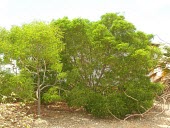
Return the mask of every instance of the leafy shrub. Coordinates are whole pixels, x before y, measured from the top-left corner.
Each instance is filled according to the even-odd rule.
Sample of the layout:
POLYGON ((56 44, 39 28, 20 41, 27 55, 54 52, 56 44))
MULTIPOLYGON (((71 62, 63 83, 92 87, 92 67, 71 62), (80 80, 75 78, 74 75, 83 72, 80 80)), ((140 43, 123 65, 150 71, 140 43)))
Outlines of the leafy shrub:
POLYGON ((12 100, 16 99, 16 101, 24 101, 24 102, 33 100, 34 94, 33 96, 34 89, 32 84, 33 82, 31 78, 29 77, 26 76, 28 75, 23 75, 22 73, 18 75, 14 75, 6 73, 4 74, 3 75, 2 81, 0 85, 1 87, 0 91, 1 97, 6 96, 7 98, 7 102, 14 101, 12 100))
POLYGON ((127 91, 113 92, 107 95, 103 95, 102 93, 98 93, 94 91, 87 87, 78 86, 74 88, 69 92, 67 97, 66 99, 69 105, 72 106, 79 106, 77 107, 83 106, 87 111, 88 112, 97 117, 106 117, 113 116, 113 115, 119 118, 124 118, 127 114, 142 113, 146 111, 148 109, 153 105, 153 101, 158 92, 163 88, 160 84, 159 87, 156 83, 151 85, 145 86, 140 86, 132 85, 125 89, 127 91))
POLYGON ((91 90, 87 87, 79 86, 77 86, 73 88, 67 95, 66 100, 69 106, 74 106, 79 107, 83 106, 87 111, 98 117, 104 117, 102 116, 107 115, 107 112, 105 110, 105 100, 106 100, 102 95, 91 90))
POLYGON ((34 94, 33 96, 34 92, 34 88, 32 84, 33 82, 31 78, 20 75, 12 77, 11 76, 9 83, 11 87, 11 91, 15 93, 18 99, 22 101, 28 101, 33 100, 34 94))
POLYGON ((58 101, 60 101, 62 99, 59 95, 58 92, 58 88, 54 86, 55 87, 51 87, 50 90, 49 88, 47 92, 43 93, 42 99, 44 103, 52 103, 58 101))
POLYGON ((126 102, 125 97, 123 94, 119 93, 113 93, 109 95, 108 95, 107 99, 108 105, 107 109, 108 109, 110 115, 113 115, 119 118, 123 117, 124 116, 129 113, 129 110, 126 102))
POLYGON ((92 91, 86 87, 81 86, 78 86, 74 87, 68 94, 67 92, 67 96, 65 98, 69 106, 74 106, 79 107, 87 105, 87 104, 89 97, 92 93, 92 91))
POLYGON ((92 114, 97 117, 107 117, 109 115, 108 106, 108 102, 106 97, 98 93, 93 92, 92 96, 91 94, 88 100, 87 105, 85 107, 86 110, 92 114))

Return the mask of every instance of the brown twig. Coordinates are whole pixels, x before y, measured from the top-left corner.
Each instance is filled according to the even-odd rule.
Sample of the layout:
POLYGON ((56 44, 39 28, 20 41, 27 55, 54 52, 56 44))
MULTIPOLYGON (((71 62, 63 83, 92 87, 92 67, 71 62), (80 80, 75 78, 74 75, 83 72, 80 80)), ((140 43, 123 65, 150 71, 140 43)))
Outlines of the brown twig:
POLYGON ((133 97, 129 95, 124 91, 124 94, 128 97, 138 102, 138 100, 133 97))
POLYGON ((128 116, 125 118, 123 119, 126 120, 132 117, 142 117, 143 118, 146 113, 147 113, 152 109, 153 109, 154 106, 152 107, 143 113, 141 114, 132 114, 128 116))
POLYGON ((117 117, 108 109, 108 112, 116 119, 120 121, 122 120, 117 117))

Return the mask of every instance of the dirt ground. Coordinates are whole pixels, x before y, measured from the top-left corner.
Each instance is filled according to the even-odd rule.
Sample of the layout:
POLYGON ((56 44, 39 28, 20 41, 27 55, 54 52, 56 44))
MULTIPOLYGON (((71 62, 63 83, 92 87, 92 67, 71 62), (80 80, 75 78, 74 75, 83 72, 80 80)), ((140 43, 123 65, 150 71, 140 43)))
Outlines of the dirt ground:
POLYGON ((42 117, 38 119, 35 115, 36 110, 36 106, 32 105, 30 106, 26 106, 20 103, 16 103, 14 104, 0 104, 0 128, 170 128, 170 108, 169 110, 166 104, 164 110, 164 112, 162 112, 162 108, 159 106, 157 106, 149 112, 143 117, 139 117, 131 118, 125 121, 123 120, 118 120, 113 118, 107 119, 99 119, 92 116, 81 109, 78 109, 68 108, 66 104, 62 103, 55 104, 46 106, 42 106, 42 117))

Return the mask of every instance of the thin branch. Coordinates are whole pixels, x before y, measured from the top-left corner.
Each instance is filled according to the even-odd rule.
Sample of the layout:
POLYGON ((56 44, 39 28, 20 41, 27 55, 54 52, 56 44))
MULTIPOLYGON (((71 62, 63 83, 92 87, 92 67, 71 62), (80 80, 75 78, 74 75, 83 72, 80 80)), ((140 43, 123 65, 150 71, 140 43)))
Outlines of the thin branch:
POLYGON ((40 89, 41 91, 46 88, 49 87, 55 86, 53 85, 46 85, 44 86, 40 89))
POLYGON ((37 73, 29 70, 25 65, 25 68, 29 73, 37 75, 37 73))
POLYGON ((57 83, 57 81, 58 83, 57 78, 54 83, 55 84, 50 85, 46 85, 41 88, 40 91, 41 91, 46 88, 48 87, 55 86, 57 83))
POLYGON ((165 108, 164 108, 166 103, 166 99, 162 96, 161 95, 161 99, 163 99, 163 105, 161 104, 162 111, 154 116, 157 116, 163 113, 164 111, 165 113, 165 108))
POLYGON ((128 97, 138 102, 139 101, 131 96, 129 96, 124 90, 124 94, 128 97))
POLYGON ((100 81, 100 80, 102 77, 104 73, 106 66, 106 64, 104 64, 101 71, 100 75, 97 81, 97 84, 95 85, 98 85, 100 81))
POLYGON ((114 115, 113 114, 109 109, 107 109, 110 114, 116 119, 120 121, 122 120, 120 119, 114 115))
POLYGON ((142 106, 139 107, 143 108, 146 112, 148 110, 142 106))
POLYGON ((30 65, 25 65, 22 60, 19 60, 19 61, 29 73, 37 75, 37 73, 32 71, 30 71, 28 67, 34 68, 34 69, 36 68, 30 65))
POLYGON ((152 107, 143 113, 141 114, 132 114, 128 116, 125 118, 123 119, 126 120, 132 117, 142 117, 143 118, 145 114, 149 112, 154 106, 152 107))
POLYGON ((40 86, 41 87, 44 85, 45 81, 46 73, 47 69, 45 59, 44 62, 44 66, 43 77, 42 85, 41 83, 40 86))
POLYGON ((156 116, 160 115, 165 112, 165 110, 164 108, 161 112, 155 115, 156 116))
POLYGON ((157 35, 159 34, 154 35, 158 37, 158 39, 167 44, 168 44, 170 43, 162 39, 157 35))

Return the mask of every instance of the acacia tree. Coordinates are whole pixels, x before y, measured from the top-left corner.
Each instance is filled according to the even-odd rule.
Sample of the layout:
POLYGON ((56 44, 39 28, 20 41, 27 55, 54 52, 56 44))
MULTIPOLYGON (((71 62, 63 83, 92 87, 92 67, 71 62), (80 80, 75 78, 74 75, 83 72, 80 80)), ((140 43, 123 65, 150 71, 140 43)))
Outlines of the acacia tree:
POLYGON ((36 94, 38 99, 38 115, 40 116, 41 94, 42 90, 48 87, 56 85, 60 80, 63 76, 65 74, 61 72, 62 68, 62 64, 60 61, 60 54, 64 47, 63 43, 61 42, 62 34, 60 30, 56 27, 55 28, 43 22, 31 22, 33 23, 21 25, 21 27, 17 26, 12 27, 9 34, 9 42, 8 47, 9 47, 6 51, 6 55, 7 55, 11 58, 17 60, 17 63, 21 71, 21 72, 25 72, 30 74, 32 79, 33 79, 34 83, 30 83, 30 84, 34 84, 36 90, 36 94), (53 80, 49 79, 53 78, 53 80))

